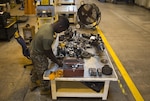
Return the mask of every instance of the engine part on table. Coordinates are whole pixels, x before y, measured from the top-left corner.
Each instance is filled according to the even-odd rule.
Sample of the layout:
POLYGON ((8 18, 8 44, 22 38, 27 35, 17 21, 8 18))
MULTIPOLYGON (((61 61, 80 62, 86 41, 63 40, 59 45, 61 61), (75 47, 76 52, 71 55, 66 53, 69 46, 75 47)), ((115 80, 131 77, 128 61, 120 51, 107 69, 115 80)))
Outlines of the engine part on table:
POLYGON ((97 72, 96 68, 89 68, 89 72, 90 76, 97 76, 97 72))
POLYGON ((82 83, 93 90, 97 92, 100 92, 104 87, 104 82, 80 82, 82 83))
POLYGON ((73 36, 73 34, 72 27, 69 27, 64 33, 65 36, 73 36))
POLYGON ((102 69, 101 68, 97 68, 97 70, 98 76, 102 76, 102 69))
POLYGON ((84 58, 90 58, 91 56, 95 56, 94 55, 86 51, 82 51, 81 53, 81 57, 84 58))
POLYGON ((98 7, 94 4, 84 4, 80 6, 77 12, 77 16, 79 21, 79 25, 80 23, 82 27, 83 24, 83 26, 88 28, 92 28, 96 26, 100 23, 101 17, 101 13, 98 7))
POLYGON ((73 36, 73 38, 76 43, 80 43, 81 34, 79 32, 78 34, 76 30, 75 29, 73 36))
POLYGON ((59 37, 59 41, 67 41, 65 40, 69 41, 72 41, 73 39, 72 40, 73 34, 73 32, 71 27, 69 27, 64 33, 64 35, 60 35, 59 37))
POLYGON ((73 37, 76 37, 74 38, 78 39, 83 36, 81 34, 76 31, 78 30, 75 30, 74 33, 73 37))
POLYGON ((72 50, 73 51, 69 51, 69 55, 70 57, 74 57, 75 56, 75 52, 72 50))
POLYGON ((113 69, 108 65, 104 65, 102 68, 102 73, 106 75, 111 75, 113 71, 113 69))
MULTIPOLYGON (((66 34, 67 35, 63 35, 59 36, 59 40, 62 40, 59 42, 63 41, 61 42, 66 44, 65 45, 64 49, 66 54, 64 54, 64 55, 72 57, 83 58, 90 58, 91 56, 95 56, 94 55, 88 52, 86 52, 87 47, 88 48, 91 48, 92 46, 91 44, 93 40, 90 39, 90 40, 86 38, 83 38, 82 34, 78 33, 75 29, 74 32, 72 30, 72 28, 70 28, 65 32, 66 34), (73 36, 74 37, 70 38, 69 39, 68 41, 66 36, 70 35, 67 33, 71 33, 73 32, 73 36), (71 39, 73 40, 70 40, 71 39)), ((92 35, 94 38, 95 36, 94 40, 99 38, 97 36, 97 35, 89 34, 90 38, 91 36, 92 35)), ((60 53, 61 49, 58 49, 58 52, 58 53, 62 54, 61 53, 61 52, 60 53)))
POLYGON ((104 51, 105 47, 104 48, 104 43, 102 42, 100 42, 97 47, 98 50, 103 51, 104 51))
POLYGON ((90 39, 91 35, 92 34, 89 34, 85 33, 87 34, 83 33, 82 36, 83 37, 89 39, 90 39))
POLYGON ((90 44, 97 48, 98 51, 104 51, 105 47, 104 48, 104 44, 101 38, 100 36, 99 38, 99 34, 96 36, 91 36, 90 40, 90 44))
POLYGON ((63 60, 63 68, 62 66, 63 70, 63 76, 66 77, 83 77, 84 73, 84 61, 81 59, 71 58, 67 58, 63 60))
POLYGON ((61 47, 60 44, 57 48, 57 56, 64 55, 62 56, 66 56, 66 52, 64 47, 61 47))
POLYGON ((108 61, 107 59, 101 59, 101 62, 105 64, 109 62, 108 61))
POLYGON ((91 45, 89 44, 85 44, 85 48, 91 48, 91 45))
POLYGON ((73 57, 78 57, 78 59, 81 55, 81 51, 83 50, 79 47, 77 46, 80 46, 76 44, 78 43, 72 42, 68 42, 67 44, 66 42, 66 46, 65 49, 68 56, 73 57))
POLYGON ((77 58, 81 58, 81 54, 82 50, 81 48, 76 48, 75 51, 77 58))

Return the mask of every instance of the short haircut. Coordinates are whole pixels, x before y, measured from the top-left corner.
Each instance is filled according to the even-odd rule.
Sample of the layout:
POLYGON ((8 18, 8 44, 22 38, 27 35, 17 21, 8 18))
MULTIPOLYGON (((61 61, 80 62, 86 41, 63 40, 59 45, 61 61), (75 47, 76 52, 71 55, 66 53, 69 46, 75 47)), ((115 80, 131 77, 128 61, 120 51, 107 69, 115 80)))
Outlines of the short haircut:
POLYGON ((59 16, 58 18, 58 22, 66 29, 70 28, 69 27, 69 23, 70 25, 68 18, 64 16, 59 16))

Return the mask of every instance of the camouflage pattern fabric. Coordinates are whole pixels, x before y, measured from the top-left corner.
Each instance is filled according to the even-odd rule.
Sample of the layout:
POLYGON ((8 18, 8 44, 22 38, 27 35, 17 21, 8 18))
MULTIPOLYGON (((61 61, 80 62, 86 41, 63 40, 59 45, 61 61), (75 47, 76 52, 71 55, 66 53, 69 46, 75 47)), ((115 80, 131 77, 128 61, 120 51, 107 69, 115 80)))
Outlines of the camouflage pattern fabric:
POLYGON ((48 61, 47 57, 43 54, 35 52, 31 52, 30 56, 32 60, 34 66, 33 67, 31 79, 32 82, 36 82, 38 79, 40 82, 40 86, 43 87, 47 87, 49 83, 49 81, 47 81, 43 80, 43 75, 44 71, 48 69, 48 61))

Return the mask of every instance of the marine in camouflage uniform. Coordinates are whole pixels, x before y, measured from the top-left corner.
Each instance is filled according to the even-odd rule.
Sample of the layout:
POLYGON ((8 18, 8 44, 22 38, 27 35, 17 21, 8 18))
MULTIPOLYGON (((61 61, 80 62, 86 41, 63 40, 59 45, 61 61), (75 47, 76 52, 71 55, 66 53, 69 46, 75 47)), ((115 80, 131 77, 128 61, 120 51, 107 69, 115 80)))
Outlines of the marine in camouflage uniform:
POLYGON ((33 67, 31 78, 32 83, 36 84, 36 81, 39 80, 40 82, 40 87, 43 88, 47 87, 49 85, 49 81, 47 81, 43 80, 43 75, 44 71, 48 69, 48 65, 49 65, 48 61, 48 57, 52 61, 60 66, 62 66, 63 65, 61 61, 57 60, 54 54, 53 55, 52 47, 51 47, 53 43, 54 39, 55 40, 53 36, 54 36, 55 33, 59 33, 66 30, 69 26, 69 22, 67 18, 60 16, 62 17, 59 17, 58 21, 54 22, 56 23, 50 24, 46 24, 40 27, 40 28, 36 34, 35 35, 31 43, 30 48, 30 56, 32 60, 34 66, 33 67))

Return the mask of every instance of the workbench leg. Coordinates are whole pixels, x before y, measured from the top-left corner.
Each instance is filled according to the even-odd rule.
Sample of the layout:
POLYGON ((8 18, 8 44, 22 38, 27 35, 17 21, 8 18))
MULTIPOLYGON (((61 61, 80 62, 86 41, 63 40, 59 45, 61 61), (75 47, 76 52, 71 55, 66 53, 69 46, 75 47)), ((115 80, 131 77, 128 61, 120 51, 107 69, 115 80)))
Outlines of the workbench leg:
POLYGON ((110 81, 105 81, 104 88, 104 90, 102 100, 107 100, 108 93, 110 81))
POLYGON ((56 81, 55 80, 51 80, 51 89, 52 99, 55 100, 57 99, 56 90, 56 81))

